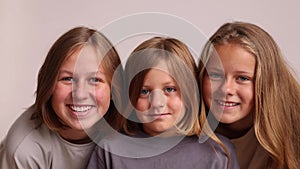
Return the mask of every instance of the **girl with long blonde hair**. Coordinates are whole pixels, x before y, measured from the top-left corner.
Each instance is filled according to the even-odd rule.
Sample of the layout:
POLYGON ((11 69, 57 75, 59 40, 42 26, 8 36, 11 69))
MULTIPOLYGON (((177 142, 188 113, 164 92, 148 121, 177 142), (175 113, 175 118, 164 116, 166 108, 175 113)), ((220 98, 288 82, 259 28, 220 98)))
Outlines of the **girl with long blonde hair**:
POLYGON ((282 169, 286 168, 293 169, 299 168, 300 164, 300 90, 299 83, 294 76, 291 69, 286 62, 277 44, 268 33, 258 26, 250 23, 240 22, 234 22, 222 25, 210 38, 204 48, 199 65, 200 74, 199 72, 200 87, 202 111, 202 116, 205 116, 211 112, 214 115, 215 121, 220 121, 216 131, 230 138, 235 145, 240 166, 243 169, 269 168, 276 169, 282 169))

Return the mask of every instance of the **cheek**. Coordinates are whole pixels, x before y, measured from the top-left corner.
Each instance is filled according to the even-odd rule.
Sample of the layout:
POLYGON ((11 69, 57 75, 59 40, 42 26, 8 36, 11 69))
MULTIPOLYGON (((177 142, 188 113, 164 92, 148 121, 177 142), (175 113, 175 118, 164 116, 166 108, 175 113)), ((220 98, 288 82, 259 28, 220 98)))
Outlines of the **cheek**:
POLYGON ((254 98, 255 100, 254 95, 254 88, 253 87, 246 89, 242 90, 243 92, 244 99, 246 103, 248 103, 251 107, 254 103, 254 98))
POLYGON ((208 78, 204 78, 203 81, 203 96, 204 100, 207 105, 210 105, 212 92, 213 92, 211 84, 209 79, 208 78))
POLYGON ((172 98, 168 100, 167 101, 168 107, 179 113, 185 112, 183 110, 185 109, 182 102, 180 97, 174 97, 176 98, 172 98))
POLYGON ((52 95, 52 102, 56 103, 60 103, 64 101, 70 94, 72 89, 73 88, 68 86, 62 85, 58 83, 56 86, 52 95))
POLYGON ((148 110, 150 106, 150 104, 148 100, 149 99, 138 99, 135 107, 137 110, 143 112, 148 110))
POLYGON ((136 111, 135 110, 136 114, 136 115, 140 121, 144 123, 149 122, 153 121, 151 120, 150 120, 146 117, 143 115, 147 114, 147 110, 148 111, 150 107, 150 103, 149 103, 148 99, 138 99, 135 107, 136 111))
POLYGON ((169 100, 168 101, 167 106, 168 108, 166 109, 171 109, 171 112, 173 112, 175 116, 174 117, 177 122, 181 120, 185 115, 186 111, 186 108, 184 104, 180 98, 176 98, 175 100, 174 98, 169 100))
POLYGON ((96 88, 95 91, 95 98, 97 102, 99 108, 100 107, 107 107, 108 109, 110 102, 111 97, 110 92, 111 94, 110 87, 108 86, 104 86, 106 87, 96 88))

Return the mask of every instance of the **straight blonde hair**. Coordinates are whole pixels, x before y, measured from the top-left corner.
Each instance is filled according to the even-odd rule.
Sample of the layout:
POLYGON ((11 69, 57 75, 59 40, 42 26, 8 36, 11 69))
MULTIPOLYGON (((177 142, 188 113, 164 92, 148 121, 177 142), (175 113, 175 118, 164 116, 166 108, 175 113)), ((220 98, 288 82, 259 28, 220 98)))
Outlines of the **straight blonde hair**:
MULTIPOLYGON (((134 115, 136 113, 132 113, 133 109, 131 105, 135 106, 136 103, 141 90, 144 78, 150 69, 156 66, 160 63, 166 63, 170 75, 174 78, 180 89, 184 105, 187 109, 184 118, 178 123, 176 127, 182 134, 189 135, 198 134, 200 129, 199 123, 197 119, 198 115, 199 101, 198 90, 196 78, 197 70, 196 64, 187 46, 179 40, 172 38, 155 37, 145 41, 136 48, 131 54, 127 60, 124 73, 125 73, 125 92, 129 92, 129 99, 124 99, 130 101, 125 106, 126 116, 134 115)), ((128 119, 124 121, 123 128, 128 134, 140 129, 139 124, 128 119)), ((128 93, 124 93, 124 96, 128 96, 128 93)))

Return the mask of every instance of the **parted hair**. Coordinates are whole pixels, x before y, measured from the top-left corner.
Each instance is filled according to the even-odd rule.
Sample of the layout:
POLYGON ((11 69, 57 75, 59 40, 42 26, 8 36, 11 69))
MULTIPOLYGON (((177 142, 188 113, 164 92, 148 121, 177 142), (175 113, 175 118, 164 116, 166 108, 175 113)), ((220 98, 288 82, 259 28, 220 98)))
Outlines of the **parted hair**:
MULTIPOLYGON (((199 100, 196 76, 197 67, 193 57, 187 46, 182 42, 174 38, 162 37, 154 37, 145 41, 135 48, 127 60, 124 72, 125 85, 124 91, 127 92, 122 95, 130 97, 124 100, 130 101, 125 106, 126 116, 134 115, 134 108, 143 85, 144 78, 150 69, 154 68, 161 63, 163 63, 167 65, 168 72, 178 85, 183 103, 186 108, 185 114, 183 118, 175 127, 183 134, 192 135, 197 134, 200 128, 197 118, 198 116, 199 100)), ((129 133, 138 130, 138 123, 134 122, 127 118, 123 125, 123 129, 129 133)))
MULTIPOLYGON (((45 123, 48 128, 54 131, 56 131, 66 127, 61 121, 54 111, 51 105, 51 101, 54 90, 56 85, 60 67, 64 62, 70 56, 77 51, 81 50, 84 46, 89 45, 94 48, 101 59, 101 65, 105 72, 106 77, 109 83, 112 87, 112 93, 113 95, 117 93, 115 91, 119 90, 117 85, 111 84, 114 73, 117 68, 121 62, 117 52, 109 40, 102 34, 98 31, 94 29, 89 28, 82 26, 73 28, 62 35, 57 39, 50 49, 46 57, 44 62, 39 71, 38 76, 36 94, 36 98, 34 104, 30 108, 33 112, 32 119, 41 119, 43 123, 45 123)), ((108 122, 113 122, 113 118, 117 111, 114 105, 111 100, 110 107, 104 117, 108 122)), ((115 98, 120 96, 114 96, 115 98)))

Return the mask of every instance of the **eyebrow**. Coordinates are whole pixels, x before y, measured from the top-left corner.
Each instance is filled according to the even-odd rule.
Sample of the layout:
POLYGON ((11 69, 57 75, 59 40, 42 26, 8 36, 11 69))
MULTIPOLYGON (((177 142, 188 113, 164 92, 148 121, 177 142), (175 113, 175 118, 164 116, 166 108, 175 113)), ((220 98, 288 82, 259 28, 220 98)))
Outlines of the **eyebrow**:
POLYGON ((204 68, 207 70, 220 71, 224 72, 224 68, 223 70, 222 68, 213 66, 214 67, 207 66, 209 67, 204 68))
MULTIPOLYGON (((171 81, 170 81, 162 83, 162 85, 173 85, 177 86, 177 83, 173 80, 171 81)), ((145 84, 147 85, 143 84, 143 87, 149 87, 152 85, 147 84, 145 84)))
POLYGON ((236 73, 242 74, 246 74, 253 75, 255 74, 255 72, 245 71, 236 71, 236 73))
POLYGON ((73 71, 63 70, 59 70, 59 73, 57 74, 65 74, 63 73, 68 74, 73 74, 73 71))
MULTIPOLYGON (((65 74, 63 73, 67 74, 72 75, 74 74, 74 71, 64 70, 60 70, 58 74, 65 74)), ((105 75, 105 73, 99 70, 95 72, 88 72, 84 74, 91 75, 96 74, 105 75)))
POLYGON ((173 84, 177 85, 175 81, 173 80, 171 81, 169 81, 162 84, 164 85, 168 85, 173 84))
MULTIPOLYGON (((226 73, 223 71, 225 70, 217 67, 206 67, 206 70, 209 72, 214 71, 226 73)), ((238 70, 233 72, 240 74, 254 75, 255 73, 255 72, 244 70, 246 71, 242 70, 238 70)))

